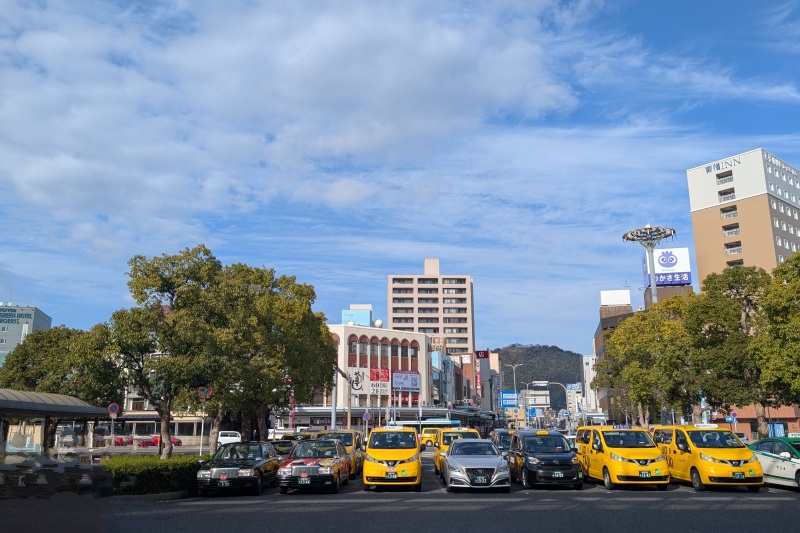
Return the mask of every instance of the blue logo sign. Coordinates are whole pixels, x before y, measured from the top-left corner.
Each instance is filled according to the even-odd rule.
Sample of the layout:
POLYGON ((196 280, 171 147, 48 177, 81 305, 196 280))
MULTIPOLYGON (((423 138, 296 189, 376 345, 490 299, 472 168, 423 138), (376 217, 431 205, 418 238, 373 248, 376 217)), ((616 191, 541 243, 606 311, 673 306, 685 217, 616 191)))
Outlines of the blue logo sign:
POLYGON ((678 262, 678 259, 672 251, 666 250, 659 256, 658 261, 659 265, 665 268, 672 268, 676 266, 678 262))
POLYGON ((511 390, 504 390, 500 392, 500 407, 513 407, 517 406, 517 395, 515 391, 511 390))

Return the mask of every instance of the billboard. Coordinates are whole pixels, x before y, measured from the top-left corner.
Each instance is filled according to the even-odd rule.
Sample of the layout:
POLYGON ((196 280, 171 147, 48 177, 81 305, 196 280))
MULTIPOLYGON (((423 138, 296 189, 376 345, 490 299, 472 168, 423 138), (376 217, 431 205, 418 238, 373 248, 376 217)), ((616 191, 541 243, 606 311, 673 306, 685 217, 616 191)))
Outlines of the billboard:
POLYGON ((393 390, 419 392, 420 388, 420 375, 418 372, 410 371, 395 371, 392 375, 392 386, 393 390))
POLYGON ((576 391, 581 392, 582 390, 582 384, 580 383, 575 383, 571 384, 569 383, 567 384, 566 385, 566 390, 570 391, 576 391))
POLYGON ((512 390, 501 390, 500 393, 500 408, 517 407, 517 395, 516 391, 512 390))
POLYGON ((378 395, 389 396, 389 384, 390 380, 388 368, 370 368, 348 367, 347 372, 351 380, 351 384, 352 394, 359 395, 378 395))
MULTIPOLYGON (((688 248, 671 248, 669 249, 656 249, 653 251, 654 265, 654 272, 657 286, 682 285, 688 285, 692 284, 691 268, 688 248)), ((650 286, 650 273, 646 252, 642 258, 643 283, 645 288, 650 286)))

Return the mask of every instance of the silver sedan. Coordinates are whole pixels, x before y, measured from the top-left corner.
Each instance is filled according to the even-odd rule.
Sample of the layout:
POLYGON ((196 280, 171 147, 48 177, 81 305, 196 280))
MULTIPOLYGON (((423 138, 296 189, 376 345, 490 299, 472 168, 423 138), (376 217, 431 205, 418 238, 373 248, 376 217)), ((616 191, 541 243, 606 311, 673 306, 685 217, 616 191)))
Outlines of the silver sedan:
POLYGON ((506 460, 496 446, 489 439, 460 439, 453 441, 442 465, 442 475, 448 490, 452 492, 460 488, 469 489, 500 489, 506 492, 510 492, 509 468, 506 460))

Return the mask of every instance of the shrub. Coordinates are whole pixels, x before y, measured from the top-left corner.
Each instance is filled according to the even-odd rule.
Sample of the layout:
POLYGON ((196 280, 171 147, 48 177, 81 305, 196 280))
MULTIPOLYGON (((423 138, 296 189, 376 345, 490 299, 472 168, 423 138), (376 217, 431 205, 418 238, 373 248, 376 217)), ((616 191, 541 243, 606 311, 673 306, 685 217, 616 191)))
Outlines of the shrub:
POLYGON ((167 460, 163 460, 156 456, 134 456, 126 455, 113 457, 103 461, 102 465, 111 472, 113 484, 113 491, 115 495, 135 495, 182 491, 187 490, 194 494, 196 490, 196 474, 199 469, 198 456, 174 456, 167 460))

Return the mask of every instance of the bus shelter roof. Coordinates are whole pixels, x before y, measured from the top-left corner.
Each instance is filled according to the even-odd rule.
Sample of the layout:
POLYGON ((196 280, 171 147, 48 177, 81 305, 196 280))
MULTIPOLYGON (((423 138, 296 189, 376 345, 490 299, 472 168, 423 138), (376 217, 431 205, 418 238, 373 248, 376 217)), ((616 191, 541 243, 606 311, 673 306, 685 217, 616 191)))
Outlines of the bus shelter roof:
POLYGON ((92 418, 108 415, 108 409, 94 406, 81 400, 67 395, 47 393, 41 393, 0 388, 0 417, 6 417, 35 418, 48 416, 55 417, 92 418))

